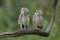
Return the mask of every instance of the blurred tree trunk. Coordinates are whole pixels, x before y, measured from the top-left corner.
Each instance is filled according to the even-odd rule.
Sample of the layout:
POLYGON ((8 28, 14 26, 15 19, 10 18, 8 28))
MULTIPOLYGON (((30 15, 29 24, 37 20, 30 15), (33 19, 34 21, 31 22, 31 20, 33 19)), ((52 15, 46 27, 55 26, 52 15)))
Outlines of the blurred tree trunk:
POLYGON ((8 13, 9 12, 11 11, 12 4, 11 0, 5 0, 5 7, 8 13))

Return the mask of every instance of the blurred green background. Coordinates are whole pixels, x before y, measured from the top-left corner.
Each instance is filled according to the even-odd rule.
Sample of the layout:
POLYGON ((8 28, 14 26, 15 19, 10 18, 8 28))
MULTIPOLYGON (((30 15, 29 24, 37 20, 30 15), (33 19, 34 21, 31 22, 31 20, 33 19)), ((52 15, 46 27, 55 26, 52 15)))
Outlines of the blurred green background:
MULTIPOLYGON (((28 8, 30 12, 28 13, 32 16, 30 16, 31 20, 33 15, 35 11, 35 10, 40 9, 44 11, 44 16, 45 20, 44 23, 43 30, 46 30, 47 25, 50 19, 51 9, 53 1, 54 0, 0 0, 0 33, 8 31, 9 32, 10 32, 14 31, 19 30, 19 26, 17 20, 18 22, 18 18, 20 13, 20 9, 23 7, 27 7, 28 8)), ((44 37, 37 35, 26 35, 18 37, 11 37, 0 39, 1 40, 60 40, 60 13, 59 15, 60 11, 60 0, 58 0, 58 3, 56 11, 57 11, 56 14, 56 16, 55 21, 53 26, 49 37, 44 37)), ((32 24, 31 22, 31 28, 34 28, 32 24)))

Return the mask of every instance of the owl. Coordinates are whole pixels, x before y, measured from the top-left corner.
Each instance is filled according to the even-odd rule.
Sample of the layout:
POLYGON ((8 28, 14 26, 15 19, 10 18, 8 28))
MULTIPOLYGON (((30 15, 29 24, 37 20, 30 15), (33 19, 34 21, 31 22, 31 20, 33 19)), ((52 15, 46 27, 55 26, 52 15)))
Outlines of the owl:
POLYGON ((30 20, 29 16, 29 12, 28 8, 24 7, 22 8, 21 8, 19 17, 18 22, 18 23, 20 26, 21 31, 23 28, 25 30, 29 28, 30 20))
POLYGON ((32 22, 36 27, 36 29, 42 29, 44 23, 44 19, 42 10, 36 10, 35 14, 33 15, 32 22))

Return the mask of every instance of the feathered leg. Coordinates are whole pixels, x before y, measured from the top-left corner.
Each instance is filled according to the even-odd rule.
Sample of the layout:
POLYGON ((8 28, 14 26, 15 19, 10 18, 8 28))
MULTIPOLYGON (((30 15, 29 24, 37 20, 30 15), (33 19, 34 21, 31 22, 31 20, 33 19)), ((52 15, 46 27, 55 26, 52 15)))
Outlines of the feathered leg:
POLYGON ((20 26, 20 30, 22 30, 23 29, 21 24, 20 26))

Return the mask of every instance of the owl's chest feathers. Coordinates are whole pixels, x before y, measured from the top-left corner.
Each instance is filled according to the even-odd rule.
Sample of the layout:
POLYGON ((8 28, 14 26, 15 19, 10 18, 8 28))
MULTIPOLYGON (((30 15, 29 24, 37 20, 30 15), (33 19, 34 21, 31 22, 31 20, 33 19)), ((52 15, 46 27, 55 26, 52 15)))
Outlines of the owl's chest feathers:
POLYGON ((41 19, 41 16, 37 16, 35 17, 36 21, 37 21, 41 19))
POLYGON ((29 16, 28 15, 26 16, 22 16, 21 21, 22 24, 27 24, 29 21, 29 16))
POLYGON ((35 19, 36 24, 40 24, 42 20, 42 16, 36 16, 35 19))
POLYGON ((23 22, 27 21, 27 16, 23 16, 22 19, 23 22))

